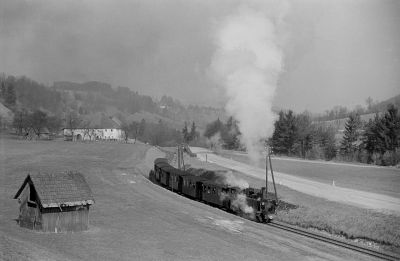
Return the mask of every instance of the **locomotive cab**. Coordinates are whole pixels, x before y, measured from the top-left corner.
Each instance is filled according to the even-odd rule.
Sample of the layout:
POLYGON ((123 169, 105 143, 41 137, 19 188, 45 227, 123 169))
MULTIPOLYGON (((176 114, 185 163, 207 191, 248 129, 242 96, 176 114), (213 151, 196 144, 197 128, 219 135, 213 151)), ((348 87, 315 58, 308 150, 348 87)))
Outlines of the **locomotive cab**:
POLYGON ((262 222, 269 222, 273 220, 275 218, 276 212, 277 203, 276 200, 271 199, 267 199, 269 200, 259 198, 258 202, 258 206, 257 210, 258 210, 256 215, 257 221, 262 222))

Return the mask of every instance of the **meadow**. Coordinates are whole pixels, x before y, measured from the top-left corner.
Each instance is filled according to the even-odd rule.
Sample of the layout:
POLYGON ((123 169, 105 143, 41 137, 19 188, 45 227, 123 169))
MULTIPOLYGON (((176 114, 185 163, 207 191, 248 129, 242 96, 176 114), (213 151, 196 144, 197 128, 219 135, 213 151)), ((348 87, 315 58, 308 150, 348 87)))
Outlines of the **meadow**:
MULTIPOLYGON (((281 172, 327 184, 332 184, 334 180, 336 186, 382 194, 394 197, 400 198, 400 191, 399 187, 400 181, 400 169, 393 167, 383 167, 364 164, 342 164, 334 162, 330 162, 319 160, 314 161, 273 156, 272 161, 273 167, 275 171, 281 172)), ((239 152, 222 150, 217 153, 224 157, 231 158, 237 161, 248 164, 252 164, 247 155, 239 152)), ((258 164, 259 167, 265 168, 265 161, 261 160, 258 164)))
MULTIPOLYGON (((3 136, 0 140, 0 199, 2 210, 0 214, 0 260, 158 260, 162 259, 175 260, 186 260, 201 256, 200 260, 207 260, 218 255, 221 259, 240 260, 247 258, 259 259, 267 254, 273 259, 282 259, 282 247, 293 245, 301 252, 283 251, 292 258, 304 252, 304 245, 309 248, 318 245, 321 256, 327 247, 305 239, 282 237, 281 232, 274 232, 254 222, 242 223, 247 232, 238 237, 231 235, 230 227, 221 229, 220 224, 232 224, 225 220, 235 220, 235 217, 206 205, 183 197, 151 184, 145 177, 152 163, 145 157, 150 146, 143 144, 131 144, 107 142, 84 143, 66 142, 61 140, 49 141, 33 141, 20 140, 3 136), (68 170, 79 171, 83 173, 91 187, 96 202, 90 210, 90 230, 80 233, 44 233, 32 231, 18 226, 15 219, 18 215, 18 203, 13 197, 27 174, 40 171, 47 172, 59 172, 68 170), (282 238, 282 243, 272 244, 277 249, 271 249, 270 239, 282 238), (258 237, 260 232, 265 238, 254 241, 254 234, 258 237), (206 220, 213 216, 216 226, 206 220), (224 218, 224 222, 217 222, 218 218, 224 218), (265 241, 268 246, 259 244, 265 241)), ((318 228, 356 240, 366 239, 373 242, 388 244, 390 248, 399 249, 399 231, 394 228, 400 227, 399 218, 379 213, 374 213, 308 196, 278 185, 279 199, 298 205, 298 208, 279 212, 278 219, 305 227, 318 228)), ((246 178, 252 187, 260 186, 262 181, 252 178, 246 178)), ((194 160, 192 164, 204 164, 194 160)))
MULTIPOLYGON (((367 246, 380 247, 389 251, 400 253, 400 220, 399 216, 389 213, 375 212, 370 210, 344 204, 327 200, 302 193, 276 183, 278 197, 282 202, 284 206, 292 204, 297 207, 279 208, 276 219, 287 223, 309 229, 315 229, 325 233, 367 246)), ((185 161, 190 167, 212 169, 216 169, 220 170, 224 168, 215 164, 206 162, 201 162, 196 159, 186 156, 185 161)), ((238 179, 243 179, 247 181, 251 187, 259 188, 264 185, 264 180, 248 176, 243 173, 232 171, 232 174, 238 179)), ((320 171, 320 176, 326 175, 330 171, 320 171)), ((174 149, 170 148, 166 152, 173 153, 174 149)), ((314 167, 314 173, 322 169, 314 167)), ((294 164, 290 164, 291 169, 295 169, 294 164)), ((269 188, 273 187, 273 183, 269 183, 269 188)), ((321 179, 327 180, 327 177, 321 179)))
POLYGON ((194 200, 189 199, 151 183, 146 177, 154 158, 164 156, 158 150, 147 145, 104 142, 86 143, 57 141, 25 141, 0 137, 0 204, 2 208, 0 215, 0 260, 168 260, 260 260, 268 256, 269 260, 291 260, 312 258, 326 260, 339 260, 344 259, 365 260, 365 256, 316 241, 269 228, 263 224, 252 222, 194 200), (96 202, 90 209, 90 222, 88 231, 73 233, 42 233, 19 227, 15 220, 18 215, 18 203, 13 197, 27 174, 40 171, 55 172, 67 170, 74 170, 82 172, 91 188, 96 202))

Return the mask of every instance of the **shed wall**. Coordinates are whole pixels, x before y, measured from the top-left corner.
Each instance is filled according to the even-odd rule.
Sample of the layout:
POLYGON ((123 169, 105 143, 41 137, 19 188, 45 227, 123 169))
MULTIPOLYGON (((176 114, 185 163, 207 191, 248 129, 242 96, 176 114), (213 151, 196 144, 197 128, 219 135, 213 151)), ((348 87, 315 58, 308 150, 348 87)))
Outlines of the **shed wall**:
POLYGON ((36 202, 34 203, 29 201, 30 189, 30 187, 28 183, 23 190, 20 197, 21 202, 20 204, 18 221, 21 227, 24 227, 32 229, 40 230, 41 228, 41 214, 38 206, 36 202))
POLYGON ((80 231, 87 230, 89 226, 89 206, 77 206, 75 210, 61 211, 57 208, 47 209, 42 214, 42 230, 46 232, 55 232, 80 231))

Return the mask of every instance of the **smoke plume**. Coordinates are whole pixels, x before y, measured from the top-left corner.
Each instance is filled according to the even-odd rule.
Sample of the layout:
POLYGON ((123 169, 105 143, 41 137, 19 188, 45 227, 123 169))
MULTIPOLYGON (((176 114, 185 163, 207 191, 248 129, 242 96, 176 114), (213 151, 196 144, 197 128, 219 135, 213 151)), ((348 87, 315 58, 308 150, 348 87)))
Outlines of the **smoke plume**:
POLYGON ((217 29, 216 40, 217 49, 213 57, 211 68, 217 79, 218 83, 223 86, 228 99, 226 111, 237 119, 239 128, 242 134, 241 141, 246 147, 251 158, 255 161, 259 159, 260 152, 263 148, 262 140, 272 134, 275 116, 271 109, 273 99, 277 85, 278 78, 283 68, 283 55, 279 43, 280 39, 277 30, 287 8, 277 1, 276 4, 262 2, 262 5, 251 2, 240 6, 235 13, 226 18, 217 29))
POLYGON ((224 184, 229 185, 233 187, 239 187, 240 189, 244 189, 249 188, 249 185, 247 181, 243 179, 235 177, 232 172, 233 171, 226 171, 228 172, 224 173, 224 184))
POLYGON ((235 210, 240 211, 248 215, 252 218, 254 218, 254 211, 253 207, 252 207, 247 204, 246 195, 242 194, 237 194, 236 198, 233 199, 231 203, 231 205, 235 210))

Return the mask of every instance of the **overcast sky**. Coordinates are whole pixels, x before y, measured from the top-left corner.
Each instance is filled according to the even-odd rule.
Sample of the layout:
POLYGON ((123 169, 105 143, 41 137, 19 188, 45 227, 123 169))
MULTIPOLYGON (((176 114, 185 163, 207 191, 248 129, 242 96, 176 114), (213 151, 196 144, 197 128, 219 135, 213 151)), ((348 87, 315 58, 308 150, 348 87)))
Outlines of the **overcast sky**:
MULTIPOLYGON (((145 94, 159 97, 165 94, 189 102, 224 107, 223 92, 210 76, 210 64, 216 48, 214 40, 216 29, 221 21, 233 12, 242 1, 167 0, 115 1, 32 1, 0 0, 0 72, 19 76, 24 75, 50 86, 55 81, 72 81, 81 82, 93 80, 108 82, 114 86, 126 86, 145 94)), ((320 112, 337 105, 352 107, 358 104, 365 105, 365 100, 369 95, 375 100, 383 100, 400 93, 400 0, 305 1, 288 1, 289 8, 284 20, 284 40, 281 45, 284 55, 284 71, 281 75, 274 102, 277 107, 320 112)))

